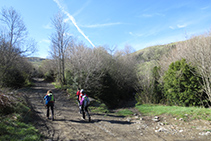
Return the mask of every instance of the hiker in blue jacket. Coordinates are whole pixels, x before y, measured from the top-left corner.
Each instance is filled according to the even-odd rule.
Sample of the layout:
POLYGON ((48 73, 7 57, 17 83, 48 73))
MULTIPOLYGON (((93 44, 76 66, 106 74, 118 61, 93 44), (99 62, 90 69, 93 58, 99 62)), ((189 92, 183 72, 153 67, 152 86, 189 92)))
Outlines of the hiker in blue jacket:
POLYGON ((46 118, 49 119, 49 109, 51 106, 51 117, 52 115, 51 119, 54 120, 54 106, 55 98, 51 90, 48 90, 46 96, 44 98, 45 101, 46 99, 45 104, 47 107, 47 113, 46 118))

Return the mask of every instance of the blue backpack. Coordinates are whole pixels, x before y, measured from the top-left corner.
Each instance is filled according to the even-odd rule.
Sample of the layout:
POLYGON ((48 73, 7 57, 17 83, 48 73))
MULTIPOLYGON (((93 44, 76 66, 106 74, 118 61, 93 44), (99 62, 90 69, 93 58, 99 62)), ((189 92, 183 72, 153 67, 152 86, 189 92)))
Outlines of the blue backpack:
POLYGON ((48 103, 51 99, 52 98, 48 95, 47 95, 44 97, 45 103, 46 106, 48 103))

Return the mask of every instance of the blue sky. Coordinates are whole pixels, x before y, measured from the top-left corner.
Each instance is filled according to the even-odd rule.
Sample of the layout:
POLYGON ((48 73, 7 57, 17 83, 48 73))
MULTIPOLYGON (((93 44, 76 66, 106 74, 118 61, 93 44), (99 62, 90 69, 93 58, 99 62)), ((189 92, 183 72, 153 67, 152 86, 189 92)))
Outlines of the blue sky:
POLYGON ((0 0, 0 8, 4 7, 8 8, 12 6, 22 17, 31 38, 35 39, 37 43, 38 52, 32 56, 47 58, 50 47, 50 36, 56 30, 52 28, 51 19, 60 11, 62 11, 70 28, 69 33, 70 34, 79 41, 83 41, 88 47, 106 46, 111 47, 115 46, 119 49, 123 49, 125 45, 131 45, 136 51, 153 45, 165 44, 178 41, 185 40, 187 36, 203 34, 204 33, 211 29, 211 0, 0 0))

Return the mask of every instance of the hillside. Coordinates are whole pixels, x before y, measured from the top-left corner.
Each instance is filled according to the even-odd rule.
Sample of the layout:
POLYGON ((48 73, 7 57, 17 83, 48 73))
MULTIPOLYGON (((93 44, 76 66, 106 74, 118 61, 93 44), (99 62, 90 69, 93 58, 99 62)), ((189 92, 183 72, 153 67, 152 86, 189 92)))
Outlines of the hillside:
POLYGON ((26 59, 33 64, 34 67, 39 68, 37 67, 41 66, 42 62, 46 60, 45 58, 33 57, 27 57, 26 59))
MULTIPOLYGON (((135 56, 139 64, 138 66, 141 66, 145 68, 150 68, 156 64, 156 61, 160 59, 160 57, 168 53, 171 49, 176 47, 177 42, 172 43, 163 45, 158 45, 147 47, 143 49, 137 51, 131 54, 135 56)), ((35 68, 39 68, 41 65, 43 61, 48 60, 48 59, 36 57, 27 57, 26 59, 30 62, 32 63, 35 68)))
MULTIPOLYGON (((137 51, 133 53, 137 58, 137 59, 140 63, 147 62, 155 60, 157 60, 163 55, 168 53, 168 52, 171 48, 175 48, 177 43, 176 41, 175 43, 173 43, 162 45, 158 45, 147 47, 143 49, 137 51)), ((39 67, 43 61, 48 60, 44 58, 34 57, 27 57, 26 59, 34 65, 34 66, 39 67)))
POLYGON ((146 62, 154 60, 158 60, 161 56, 167 54, 168 52, 171 48, 175 48, 176 46, 176 42, 174 43, 172 43, 164 45, 160 45, 152 46, 136 51, 134 54, 137 58, 140 63, 142 62, 146 62))
POLYGON ((162 45, 151 46, 137 51, 132 54, 135 55, 136 58, 138 63, 137 68, 137 73, 142 75, 146 75, 151 72, 151 69, 158 65, 159 64, 157 64, 160 58, 164 55, 168 54, 168 52, 172 49, 176 47, 177 42, 173 43, 162 45))

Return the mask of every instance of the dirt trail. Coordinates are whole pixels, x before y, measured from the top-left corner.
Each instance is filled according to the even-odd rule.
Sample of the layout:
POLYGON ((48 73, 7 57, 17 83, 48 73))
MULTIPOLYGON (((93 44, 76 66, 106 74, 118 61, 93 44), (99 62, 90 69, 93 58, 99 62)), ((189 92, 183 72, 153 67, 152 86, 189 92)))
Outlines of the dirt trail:
POLYGON ((96 141, 100 140, 107 141, 120 141, 145 140, 157 141, 174 140, 208 140, 208 136, 197 137, 197 135, 187 134, 186 132, 173 134, 170 132, 166 132, 158 131, 158 133, 155 132, 156 128, 158 128, 157 122, 152 122, 151 117, 143 117, 142 121, 138 115, 133 117, 124 117, 112 115, 97 114, 91 112, 92 121, 90 123, 81 119, 76 102, 68 97, 66 93, 55 89, 51 84, 44 82, 40 79, 35 79, 35 86, 30 89, 29 100, 34 110, 40 118, 37 121, 36 127, 47 137, 46 140, 51 140, 80 141, 84 140, 89 141, 96 141), (56 98, 55 107, 55 121, 53 121, 46 119, 46 109, 44 105, 43 98, 46 93, 50 88, 53 92, 56 98))

